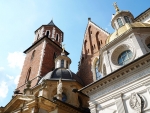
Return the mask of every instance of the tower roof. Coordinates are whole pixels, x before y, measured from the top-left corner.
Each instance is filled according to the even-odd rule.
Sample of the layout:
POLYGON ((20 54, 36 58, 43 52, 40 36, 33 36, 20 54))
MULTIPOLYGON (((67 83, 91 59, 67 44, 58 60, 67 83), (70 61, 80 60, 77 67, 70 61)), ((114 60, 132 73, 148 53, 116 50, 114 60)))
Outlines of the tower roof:
POLYGON ((53 21, 53 19, 47 24, 50 25, 55 25, 53 21))

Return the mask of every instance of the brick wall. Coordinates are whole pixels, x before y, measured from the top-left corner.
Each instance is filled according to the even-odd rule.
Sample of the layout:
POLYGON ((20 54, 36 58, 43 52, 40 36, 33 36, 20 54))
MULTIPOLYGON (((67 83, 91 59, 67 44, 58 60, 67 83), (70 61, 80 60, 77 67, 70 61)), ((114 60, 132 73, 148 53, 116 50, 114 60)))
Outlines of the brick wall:
MULTIPOLYGON (((29 80, 35 79, 32 81, 31 86, 31 87, 35 86, 37 83, 38 79, 39 78, 33 79, 38 76, 38 71, 39 73, 39 75, 42 76, 46 75, 46 74, 51 71, 55 68, 54 55, 54 51, 56 55, 60 55, 62 51, 62 49, 57 46, 57 45, 52 42, 48 40, 45 40, 45 46, 44 44, 44 40, 43 40, 29 50, 26 54, 26 56, 22 70, 19 81, 17 88, 23 85, 24 84, 25 84, 26 79, 28 75, 28 71, 31 67, 30 77, 29 75, 29 80), (35 52, 34 56, 32 60, 31 59, 33 52, 34 50, 35 52), (44 52, 42 57, 42 51, 44 52), (42 60, 42 62, 40 61, 42 60), (44 51, 43 50, 44 48, 44 51), (41 65, 40 63, 41 62, 41 65)), ((25 86, 22 87, 18 89, 21 90, 21 93, 25 87, 25 86)))
POLYGON ((85 33, 85 35, 82 48, 82 53, 80 62, 79 71, 77 73, 81 78, 84 82, 86 86, 87 85, 92 82, 93 82, 93 73, 91 69, 91 68, 93 64, 93 60, 94 62, 95 57, 99 57, 99 52, 101 47, 102 47, 106 44, 107 34, 99 28, 92 22, 89 22, 87 29, 85 33))

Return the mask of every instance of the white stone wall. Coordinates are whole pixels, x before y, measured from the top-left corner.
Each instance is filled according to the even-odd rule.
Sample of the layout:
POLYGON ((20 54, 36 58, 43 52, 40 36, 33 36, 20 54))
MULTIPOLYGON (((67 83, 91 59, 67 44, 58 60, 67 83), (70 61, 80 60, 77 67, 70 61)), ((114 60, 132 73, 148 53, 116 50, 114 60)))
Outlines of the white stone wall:
POLYGON ((90 99, 89 103, 91 111, 91 113, 138 113, 136 110, 131 107, 130 102, 131 98, 131 94, 135 92, 136 93, 140 95, 144 100, 144 105, 143 112, 141 113, 150 113, 150 74, 150 63, 149 65, 142 67, 141 68, 127 74, 121 79, 119 79, 111 83, 100 89, 95 90, 93 93, 90 93, 90 99))
MULTIPOLYGON (((131 50, 133 54, 133 56, 130 61, 130 62, 140 57, 150 51, 150 50, 145 43, 146 38, 149 36, 150 36, 150 34, 146 34, 132 33, 129 36, 125 37, 120 37, 112 42, 111 44, 105 46, 105 49, 101 49, 103 50, 100 52, 104 53, 100 56, 100 59, 103 59, 103 63, 106 67, 106 73, 108 74, 122 67, 124 65, 120 66, 118 63, 118 58, 121 53, 126 50, 131 50), (120 41, 117 41, 118 40, 120 41)), ((101 65, 100 68, 100 70, 103 70, 103 65, 101 65)))

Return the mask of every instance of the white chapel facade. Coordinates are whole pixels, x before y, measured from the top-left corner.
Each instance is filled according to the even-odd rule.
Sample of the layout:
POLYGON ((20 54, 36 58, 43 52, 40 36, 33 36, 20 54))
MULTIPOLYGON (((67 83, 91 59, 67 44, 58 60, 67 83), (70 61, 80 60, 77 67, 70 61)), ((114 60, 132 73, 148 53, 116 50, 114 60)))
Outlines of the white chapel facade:
POLYGON ((79 90, 90 97, 89 104, 91 113, 150 113, 150 56, 150 8, 137 17, 135 19, 130 11, 120 11, 116 3, 114 3, 114 8, 115 6, 116 13, 112 15, 111 24, 115 31, 107 38, 106 45, 100 49, 99 62, 99 70, 102 74, 103 77, 96 81, 79 90))

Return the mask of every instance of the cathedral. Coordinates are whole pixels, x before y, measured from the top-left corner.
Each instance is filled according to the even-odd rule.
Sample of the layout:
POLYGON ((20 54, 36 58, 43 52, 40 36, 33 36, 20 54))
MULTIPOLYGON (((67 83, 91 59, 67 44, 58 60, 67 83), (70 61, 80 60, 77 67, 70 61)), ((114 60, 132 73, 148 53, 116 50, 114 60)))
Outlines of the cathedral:
POLYGON ((150 42, 150 8, 143 12, 135 18, 130 11, 120 10, 116 3, 114 3, 115 13, 112 15, 111 24, 115 31, 111 34, 106 31, 93 22, 89 17, 88 22, 84 35, 80 59, 77 73, 74 73, 70 70, 71 60, 68 56, 69 54, 62 43, 64 39, 64 34, 59 27, 56 26, 52 19, 47 25, 43 25, 36 30, 33 44, 28 48, 24 52, 26 55, 20 78, 11 100, 5 107, 0 107, 0 113, 150 113, 150 42))

